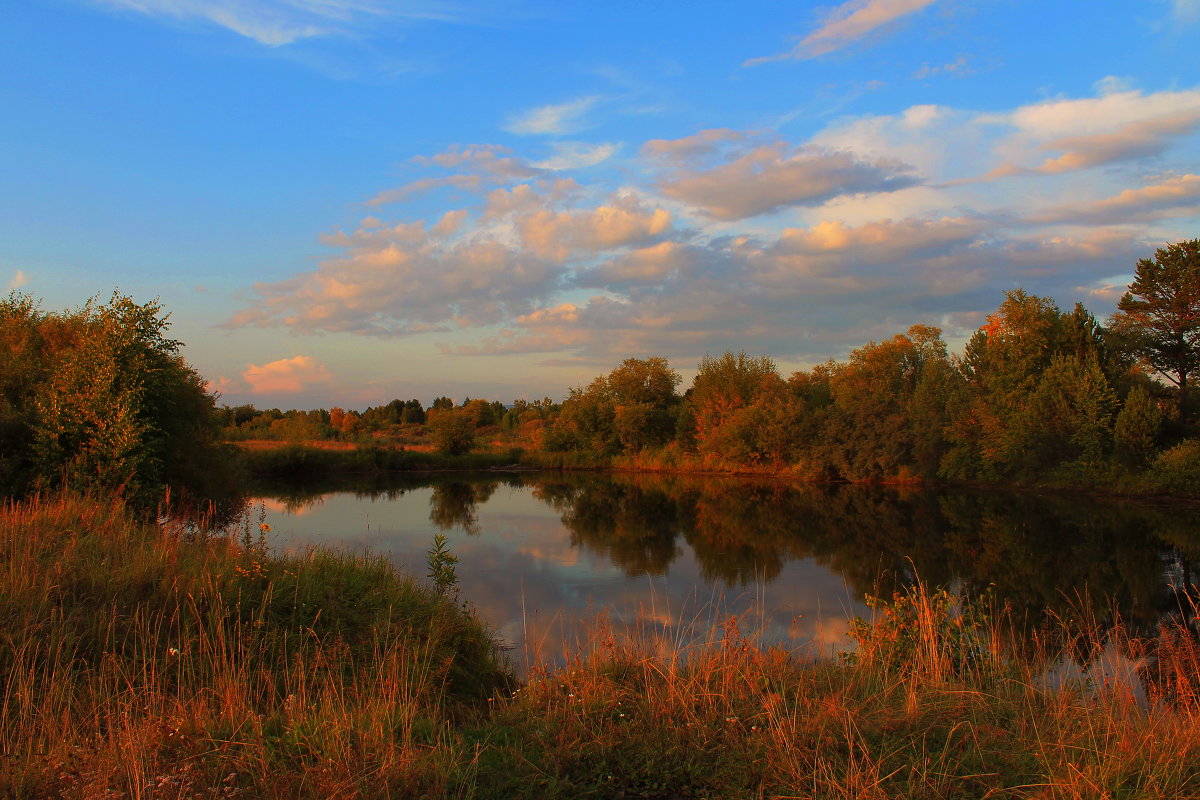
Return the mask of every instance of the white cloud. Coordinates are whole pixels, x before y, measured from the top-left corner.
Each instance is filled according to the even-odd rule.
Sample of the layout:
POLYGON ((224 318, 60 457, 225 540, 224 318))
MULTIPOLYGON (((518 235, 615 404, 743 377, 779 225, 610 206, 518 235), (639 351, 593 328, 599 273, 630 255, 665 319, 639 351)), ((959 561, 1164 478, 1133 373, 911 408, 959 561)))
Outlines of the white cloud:
POLYGON ((504 126, 505 130, 518 135, 560 135, 574 132, 582 127, 581 118, 599 102, 600 96, 584 96, 564 104, 540 106, 515 116, 504 126))
POLYGON ((933 4, 937 0, 850 0, 834 9, 820 26, 809 34, 788 53, 776 56, 747 60, 746 65, 788 58, 799 59, 810 59, 842 49, 865 38, 872 33, 904 17, 920 11, 933 4))
POLYGON ((296 393, 313 384, 327 383, 332 380, 332 375, 325 366, 309 356, 300 356, 281 359, 262 365, 249 364, 241 377, 251 387, 250 391, 255 394, 285 394, 296 393))
POLYGON ((587 168, 602 163, 615 155, 620 148, 620 144, 610 143, 589 144, 582 142, 553 142, 554 154, 548 158, 534 164, 534 167, 545 170, 558 171, 587 168))
POLYGON ((1186 24, 1194 23, 1200 21, 1200 0, 1174 0, 1173 5, 1173 13, 1176 20, 1186 24))

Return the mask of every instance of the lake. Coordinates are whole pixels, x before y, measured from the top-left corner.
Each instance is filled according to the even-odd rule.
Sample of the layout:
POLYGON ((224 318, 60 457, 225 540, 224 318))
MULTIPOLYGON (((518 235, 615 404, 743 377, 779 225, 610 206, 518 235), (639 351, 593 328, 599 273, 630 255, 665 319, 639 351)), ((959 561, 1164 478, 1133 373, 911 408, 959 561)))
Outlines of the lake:
POLYGON ((519 666, 561 663, 593 639, 636 632, 678 645, 709 634, 734 615, 743 631, 801 652, 824 655, 848 647, 847 619, 869 614, 864 595, 885 595, 918 579, 973 594, 989 591, 1021 617, 1035 621, 1043 615, 1088 616, 1105 625, 1118 613, 1136 629, 1151 630, 1159 616, 1179 608, 1181 587, 1191 586, 1200 556, 1200 510, 1194 505, 1061 495, 794 483, 758 479, 632 474, 490 472, 483 474, 397 475, 308 486, 264 486, 257 492, 276 547, 295 551, 317 544, 382 553, 411 574, 424 576, 434 533, 443 532, 457 557, 460 596, 494 626, 519 666))

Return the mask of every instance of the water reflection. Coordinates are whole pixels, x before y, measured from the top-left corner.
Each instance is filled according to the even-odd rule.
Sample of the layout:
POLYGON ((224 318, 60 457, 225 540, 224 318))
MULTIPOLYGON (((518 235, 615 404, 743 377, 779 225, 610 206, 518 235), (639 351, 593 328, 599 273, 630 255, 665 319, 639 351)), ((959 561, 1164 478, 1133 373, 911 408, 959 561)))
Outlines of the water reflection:
POLYGON ((544 658, 578 634, 577 621, 605 609, 617 628, 639 626, 673 637, 704 613, 753 613, 770 639, 817 647, 840 644, 846 617, 863 610, 857 599, 868 593, 885 595, 920 578, 930 584, 953 584, 968 595, 991 589, 1021 617, 1087 614, 1103 625, 1118 607, 1127 622, 1146 630, 1177 603, 1176 591, 1191 584, 1200 554, 1196 507, 1078 497, 830 485, 798 485, 773 481, 645 475, 491 473, 483 476, 405 476, 363 484, 274 487, 265 492, 286 515, 274 523, 298 544, 321 540, 385 550, 418 575, 433 530, 448 531, 459 558, 463 594, 530 658, 544 658))

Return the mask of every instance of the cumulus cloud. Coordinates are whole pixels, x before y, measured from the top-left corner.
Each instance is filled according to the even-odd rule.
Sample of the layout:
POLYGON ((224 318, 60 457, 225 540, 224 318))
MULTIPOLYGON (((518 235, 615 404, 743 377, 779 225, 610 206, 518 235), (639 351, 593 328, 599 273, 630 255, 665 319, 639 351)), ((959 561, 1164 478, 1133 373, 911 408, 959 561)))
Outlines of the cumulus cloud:
POLYGON ((347 237, 348 254, 323 262, 319 268, 282 282, 254 286, 261 302, 234 317, 230 324, 284 325, 303 332, 336 331, 375 335, 400 335, 445 330, 448 324, 465 326, 490 324, 524 312, 554 290, 563 268, 514 250, 495 240, 483 238, 451 244, 426 235, 414 242, 398 237, 392 241, 362 232, 347 237))
POLYGON ((321 241, 339 251, 312 270, 256 288, 257 300, 230 322, 384 336, 423 334, 448 353, 546 353, 555 363, 602 364, 635 353, 688 359, 733 347, 798 360, 837 357, 869 338, 886 338, 916 322, 951 326, 956 334, 999 303, 1003 289, 1019 286, 1067 304, 1077 299, 1105 304, 1119 277, 1169 232, 1146 223, 1195 215, 1200 203, 1200 175, 1151 165, 1160 175, 1131 186, 1128 170, 1098 170, 1102 165, 1171 156, 1173 145, 1200 128, 1200 89, 1142 93, 1115 81, 1101 81, 1094 97, 1057 99, 993 111, 918 104, 897 114, 838 120, 806 141, 788 142, 766 133, 717 128, 643 143, 636 158, 584 178, 570 173, 607 154, 600 145, 563 142, 542 162, 490 145, 459 146, 414 161, 422 179, 476 176, 481 197, 471 205, 438 209, 428 220, 367 218, 354 230, 330 232, 321 241), (1024 165, 1027 181, 980 183, 960 179, 987 173, 997 162, 1024 165))
POLYGON ((14 273, 7 286, 7 290, 11 291, 27 285, 29 281, 28 275, 23 271, 18 269, 14 273))
POLYGON ((1055 174, 1158 155, 1177 138, 1190 133, 1200 127, 1200 106, 1128 123, 1110 132, 1079 135, 1052 140, 1041 145, 1038 150, 1062 152, 1062 155, 1049 157, 1036 167, 1024 168, 1010 162, 1006 163, 988 173, 984 178, 991 178, 1030 173, 1055 174))
POLYGON ((302 355, 289 358, 281 359, 262 365, 249 364, 241 377, 251 388, 253 394, 281 394, 296 393, 311 385, 329 382, 333 377, 326 367, 311 357, 302 355))
POLYGON ((754 59, 745 62, 746 66, 782 59, 810 59, 842 49, 863 39, 878 30, 933 4, 937 0, 850 0, 833 9, 823 23, 803 39, 790 52, 780 55, 754 59))
POLYGON ((542 210, 519 217, 515 220, 520 237, 527 251, 539 257, 562 261, 577 252, 596 252, 618 248, 643 242, 666 232, 671 225, 671 214, 662 208, 645 209, 636 198, 631 196, 617 196, 606 204, 592 209, 558 212, 542 210))
POLYGON ((503 128, 509 132, 520 135, 560 135, 573 132, 582 128, 582 117, 599 102, 600 96, 585 96, 562 104, 541 106, 513 116, 503 128))
POLYGON ((1200 175, 1188 174, 1168 177, 1155 184, 1135 189, 1127 189, 1116 195, 1098 200, 1054 206, 1031 216, 1030 221, 1045 224, 1062 222, 1107 225, 1200 215, 1200 175))
POLYGON ((919 183, 910 166, 893 158, 865 159, 852 152, 811 146, 794 147, 780 141, 756 143, 741 142, 727 133, 704 140, 659 141, 649 143, 644 151, 653 156, 667 154, 674 167, 658 186, 668 196, 696 207, 709 216, 723 220, 737 220, 764 214, 789 206, 817 206, 839 195, 866 194, 896 191, 919 183), (731 140, 737 144, 723 150, 723 161, 715 166, 692 166, 712 158, 713 148, 731 140))
POLYGON ((1092 98, 1060 99, 1025 106, 1007 114, 980 115, 981 123, 1012 128, 1013 132, 997 146, 997 151, 1005 157, 1003 164, 982 176, 987 179, 1023 174, 1057 174, 1159 155, 1175 142, 1200 128, 1200 90, 1168 91, 1146 94, 1135 90, 1121 91, 1102 84, 1100 95, 1092 98), (1043 153, 1061 153, 1042 157, 1039 164, 1029 164, 1043 153))
POLYGON ((586 270, 577 277, 581 286, 596 287, 625 288, 637 284, 655 286, 662 284, 670 277, 684 274, 692 265, 700 263, 703 251, 675 241, 665 241, 646 247, 636 249, 609 260, 594 268, 586 270))

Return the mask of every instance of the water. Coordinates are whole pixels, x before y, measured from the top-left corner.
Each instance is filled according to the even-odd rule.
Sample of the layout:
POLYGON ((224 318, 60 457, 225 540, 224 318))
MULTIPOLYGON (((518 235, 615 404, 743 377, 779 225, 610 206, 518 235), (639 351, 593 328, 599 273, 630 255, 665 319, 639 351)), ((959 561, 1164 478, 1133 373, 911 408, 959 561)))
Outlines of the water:
POLYGON ((884 595, 917 579, 971 593, 990 591, 1018 615, 1087 615, 1102 623, 1118 610, 1127 623, 1148 628, 1180 602, 1179 588, 1191 585, 1200 556, 1200 511, 1194 506, 1032 494, 901 490, 878 487, 797 485, 772 481, 649 475, 490 473, 470 476, 400 476, 354 484, 269 488, 260 496, 278 546, 290 550, 323 543, 386 554, 403 569, 423 577, 434 533, 444 532, 458 558, 459 595, 492 624, 519 664, 560 663, 595 639, 637 632, 678 644, 719 632, 721 622, 737 616, 742 630, 797 651, 820 654, 846 648, 848 618, 867 614, 864 594, 884 595))

